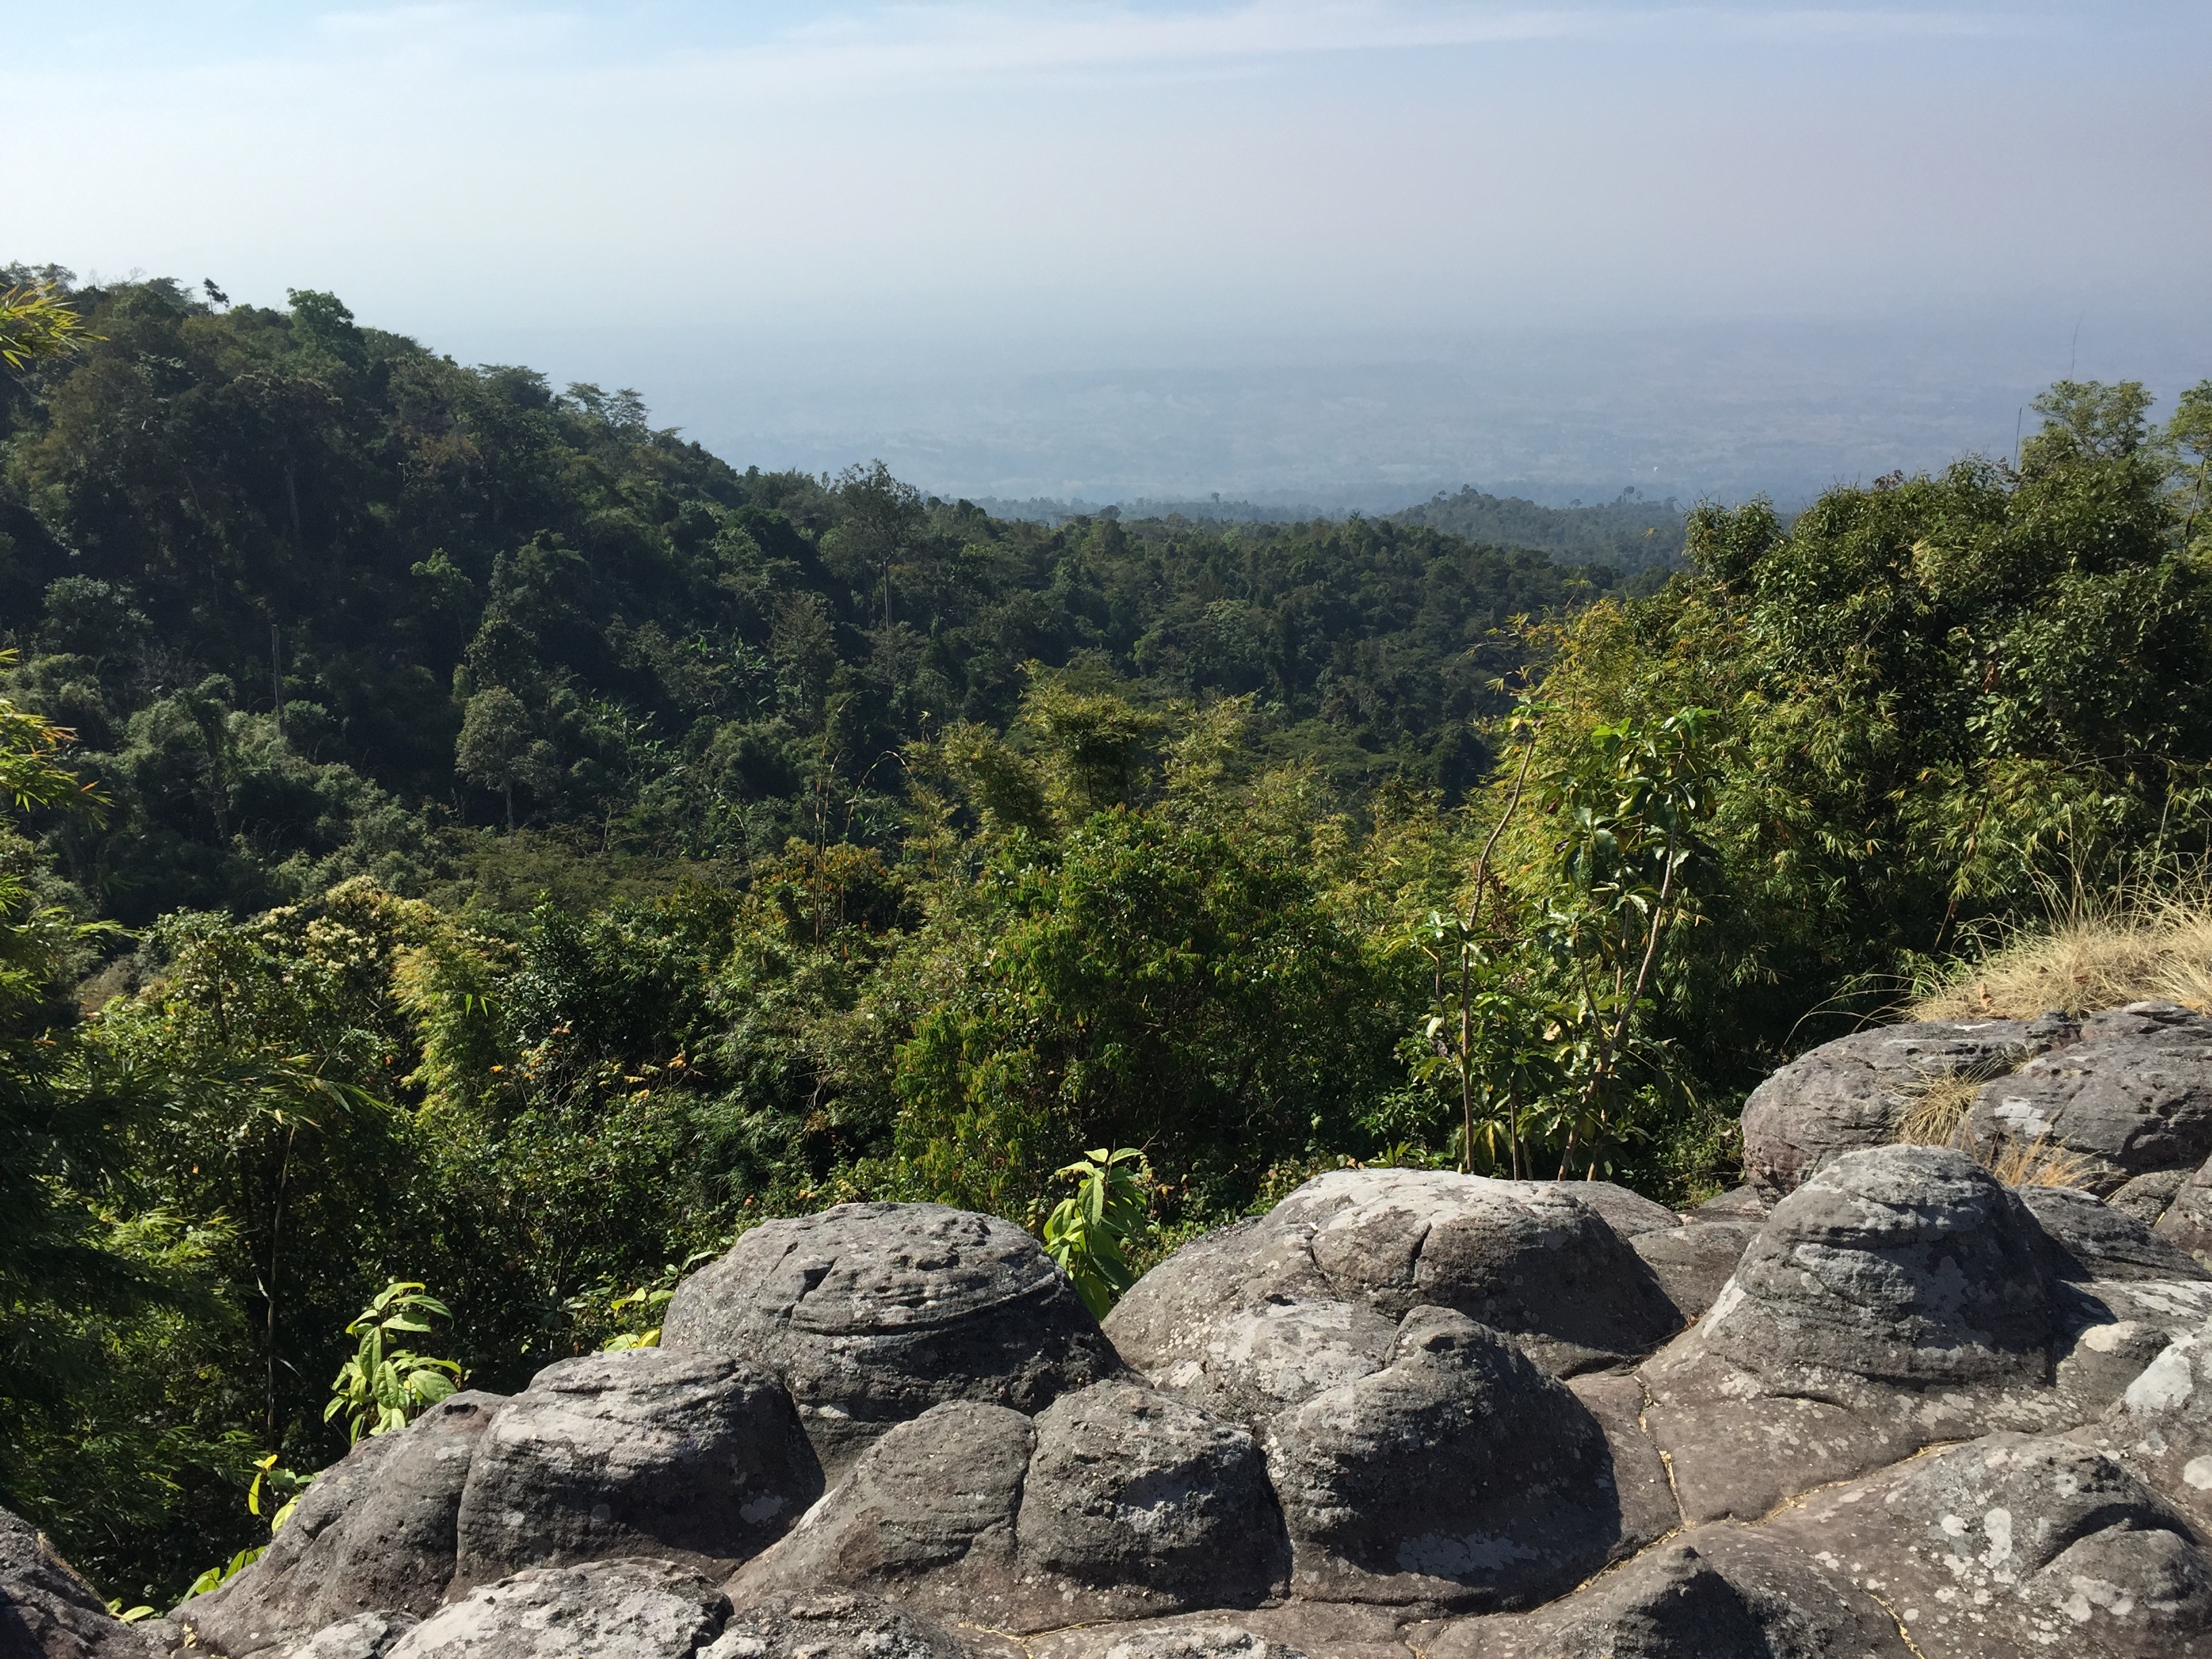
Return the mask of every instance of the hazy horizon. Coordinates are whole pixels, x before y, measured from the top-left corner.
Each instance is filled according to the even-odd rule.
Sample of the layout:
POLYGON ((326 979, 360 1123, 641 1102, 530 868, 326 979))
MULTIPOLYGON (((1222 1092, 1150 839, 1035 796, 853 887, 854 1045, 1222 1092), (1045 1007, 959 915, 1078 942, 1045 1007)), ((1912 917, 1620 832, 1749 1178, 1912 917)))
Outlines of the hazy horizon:
POLYGON ((2172 0, 2112 5, 1499 5, 1438 0, 763 5, 94 3, 23 19, 0 82, 18 131, 56 135, 56 159, 0 184, 1 258, 216 281, 234 300, 282 305, 288 287, 334 289, 362 318, 470 361, 524 361, 565 380, 637 387, 655 413, 736 463, 825 470, 876 456, 933 491, 974 495, 1225 496, 1380 508, 1467 483, 1536 495, 1810 494, 1826 484, 2010 449, 2022 405, 2060 374, 2144 380, 2163 398, 2212 372, 2205 64, 2212 12, 2172 0))
POLYGON ((1966 453, 2009 456, 2035 396, 2057 377, 2146 380, 2164 402, 2212 367, 2212 326, 2172 324, 2169 335, 2196 349, 2188 367, 2162 374, 2157 330, 2123 329, 2078 313, 1969 326, 1954 319, 1764 319, 1692 328, 1498 333, 1486 339, 1321 342, 1336 351, 1188 349, 1117 362, 944 349, 872 362, 839 361, 831 345, 774 347, 724 334, 676 337, 653 331, 486 330, 463 334, 465 360, 530 362, 555 379, 635 386, 659 425, 678 427, 732 463, 819 471, 875 457, 935 494, 979 499, 1203 500, 1213 494, 1259 504, 1386 512, 1466 484, 1555 504, 1610 498, 1631 486, 1649 497, 1805 500, 1832 484, 1939 466, 1966 453))

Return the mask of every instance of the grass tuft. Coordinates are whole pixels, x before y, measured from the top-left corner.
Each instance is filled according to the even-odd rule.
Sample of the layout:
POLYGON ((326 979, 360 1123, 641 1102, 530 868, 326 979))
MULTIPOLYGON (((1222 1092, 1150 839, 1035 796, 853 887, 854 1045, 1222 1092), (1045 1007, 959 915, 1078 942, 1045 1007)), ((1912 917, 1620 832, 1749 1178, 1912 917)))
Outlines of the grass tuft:
POLYGON ((1948 1147, 1959 1146, 1961 1129, 1985 1077, 1978 1073, 1963 1071, 1934 1077, 1913 1091, 1899 1119, 1896 1139, 1903 1144, 1948 1147))
POLYGON ((2010 1145, 2000 1152, 1990 1167, 1991 1174, 2002 1183, 2008 1186, 2087 1187, 2096 1176, 2094 1163, 2062 1146, 2051 1145, 2046 1137, 2039 1137, 2032 1143, 2010 1145))
POLYGON ((1906 1017, 1914 1019, 2027 1018, 2053 1010, 2080 1015, 2143 1000, 2164 1000, 2212 1013, 2212 872, 2202 862, 2167 865, 2146 879, 2107 894, 2053 891, 2047 921, 2007 932, 1910 1006, 1906 1017))

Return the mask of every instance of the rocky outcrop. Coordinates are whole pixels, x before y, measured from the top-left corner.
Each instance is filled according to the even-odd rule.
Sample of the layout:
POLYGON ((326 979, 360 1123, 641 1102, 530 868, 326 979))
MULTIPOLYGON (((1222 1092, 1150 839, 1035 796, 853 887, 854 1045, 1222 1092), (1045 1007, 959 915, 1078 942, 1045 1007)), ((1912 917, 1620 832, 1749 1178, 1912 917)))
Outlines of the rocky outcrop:
POLYGON ((1604 1436, 1580 1401, 1497 1333, 1447 1309, 1419 1308, 1406 1316, 1386 1365, 1279 1414, 1267 1428, 1267 1455, 1292 1543, 1296 1589, 1304 1598, 1476 1607, 1523 1605, 1559 1592, 1602 1564, 1621 1542, 1620 1507, 1604 1436))
POLYGON ((0 1659, 150 1659, 153 1650, 137 1632, 111 1616, 102 1599, 58 1555, 34 1527, 13 1514, 0 1510, 0 1659))
POLYGON ((2197 1260, 2169 1237, 2158 1237, 2136 1216, 2075 1188, 2029 1185, 2015 1189, 2017 1197, 2036 1219, 2046 1242, 2045 1263, 2055 1279, 2073 1282, 2104 1280, 2205 1280, 2212 1277, 2197 1260))
POLYGON ((2117 1403, 2096 1423, 2076 1430, 2072 1437, 2114 1458, 2194 1524, 2202 1537, 2212 1538, 2212 1323, 2172 1340, 2133 1376, 2117 1403))
POLYGON ((727 1599, 708 1580, 669 1562, 633 1557, 567 1567, 526 1569, 445 1607, 406 1633, 390 1651, 391 1659, 690 1659, 715 1641, 729 1611, 727 1599))
POLYGON ((836 1592, 773 1597, 748 1607, 731 1617, 715 1641, 699 1651, 699 1659, 842 1659, 848 1654, 857 1659, 967 1659, 975 1650, 948 1632, 905 1611, 868 1597, 836 1592))
POLYGON ((2069 1285, 2053 1271, 2064 1253, 2021 1199, 1960 1152, 1901 1146, 1846 1155, 1778 1204, 1725 1291, 1698 1326, 1641 1368, 1651 1400, 1645 1422, 1669 1461, 1686 1521, 1754 1520, 1813 1486, 1866 1474, 1934 1443, 2003 1428, 2042 1432, 2068 1430, 2100 1414, 2176 1326, 2192 1326, 2212 1287, 2198 1281, 2094 1279, 2069 1285))
POLYGON ((497 1413, 471 1461, 458 1515, 454 1590, 494 1581, 521 1568, 641 1554, 693 1562, 715 1577, 774 1540, 821 1494, 823 1476, 787 1392, 768 1372, 727 1356, 641 1348, 575 1358, 546 1368, 497 1413))
POLYGON ((1319 1301, 1271 1302, 1227 1310, 1198 1325, 1198 1341, 1152 1371, 1156 1382, 1188 1401, 1257 1430, 1282 1412, 1330 1389, 1371 1373, 1387 1364, 1397 1335, 1398 1322, 1361 1303, 1319 1301))
POLYGON ((1255 1607, 1285 1587, 1290 1547, 1261 1450, 1246 1431, 1135 1382, 1114 1381, 1063 1397, 1033 1421, 1006 1408, 953 1401, 890 1431, 860 1457, 844 1481, 783 1540, 740 1571, 729 1587, 738 1602, 829 1585, 880 1595, 932 1614, 1026 1632, 1079 1620, 1124 1620, 1200 1607, 1255 1607))
POLYGON ((455 1571, 458 1516, 472 1458, 488 1425, 504 1402, 500 1396, 470 1391, 448 1396, 401 1433, 363 1439, 344 1459, 317 1477, 258 1563, 216 1590, 190 1601, 179 1615, 201 1644, 238 1659, 296 1641, 359 1613, 428 1615, 441 1603, 455 1571))
POLYGON ((1115 1352, 1068 1281, 1030 1235, 1008 1222, 934 1205, 847 1204, 807 1217, 765 1223, 743 1235, 731 1251, 685 1281, 665 1311, 663 1348, 726 1354, 769 1369, 789 1391, 824 1468, 834 1476, 887 1429, 950 1400, 975 1400, 1034 1413, 1063 1393, 1103 1380, 1120 1369, 1115 1352))
POLYGON ((321 1628, 304 1642, 285 1650, 286 1659, 380 1659, 422 1620, 411 1613, 392 1611, 371 1611, 359 1613, 321 1628))
MULTIPOLYGON (((1186 1248, 1146 1275, 1108 1318, 1107 1330, 1125 1358, 1170 1390, 1197 1389, 1218 1399, 1271 1386, 1229 1376, 1253 1330, 1247 1316, 1272 1304, 1340 1302, 1395 1324, 1416 1306, 1449 1308, 1510 1336, 1542 1367, 1561 1376, 1620 1362, 1647 1352, 1682 1322, 1656 1276, 1605 1217, 1601 1204, 1577 1196, 1577 1182, 1513 1182, 1427 1170, 1348 1170, 1321 1175, 1298 1188, 1268 1216, 1186 1248)), ((1316 1382, 1373 1340, 1376 1325, 1346 1327, 1349 1345, 1313 1374, 1316 1382)), ((1290 1375, 1273 1363, 1279 1344, 1251 1350, 1279 1382, 1290 1375)))
POLYGON ((2059 1015, 2033 1020, 1922 1022, 1870 1029, 1823 1044, 1780 1068, 1753 1091, 1741 1113, 1745 1172, 1753 1185, 1777 1194, 1789 1193, 1838 1157, 1895 1140, 1900 1119, 1917 1093, 1943 1079, 1986 1077, 2006 1072, 2077 1036, 2075 1024, 2059 1015))
POLYGON ((1423 1645, 1431 1659, 1905 1659, 1912 1654, 1887 1607, 1828 1559, 1791 1548, 1758 1531, 1714 1526, 1687 1533, 1538 1612, 1523 1615, 1468 1620, 1444 1627, 1423 1645))
MULTIPOLYGON (((2154 1223, 2154 1232, 2161 1238, 2201 1261, 2212 1262, 2212 1158, 2174 1183, 2168 1202, 2154 1223)), ((2125 1192, 2114 1197, 2116 1206, 2125 1192)))
POLYGON ((1193 1607, 1253 1605, 1282 1588, 1290 1565, 1281 1513, 1259 1447, 1247 1431, 1143 1385, 1116 1381, 1061 1397, 1039 1416, 1017 1526, 1018 1559, 1026 1570, 1087 1587, 1119 1617, 1193 1607))
POLYGON ((1814 1553, 1880 1592, 1926 1653, 1992 1658, 2037 1651, 2180 1659, 2212 1653, 2212 1569, 2191 1525, 2112 1457, 2064 1438, 1996 1433, 1884 1472, 1862 1484, 1823 1492, 1771 1523, 1770 1536, 1814 1553))
POLYGON ((1735 1273, 1746 1249, 1759 1230, 1759 1221, 1698 1218, 1687 1224, 1638 1233, 1630 1240, 1631 1247, 1646 1266, 1684 1323, 1699 1318, 1711 1305, 1735 1273))
MULTIPOLYGON (((760 1228, 678 1296, 674 1346, 562 1361, 511 1399, 458 1395, 404 1432, 366 1442, 317 1481, 261 1562, 156 1629, 124 1627, 21 1526, 0 1526, 0 1659, 18 1650, 150 1659, 182 1642, 240 1659, 1776 1659, 2212 1655, 2212 1273, 2188 1248, 2189 1192, 2158 1218, 2080 1189, 2006 1186, 1965 1149, 1890 1146, 1829 1153, 1788 1192, 1747 1187, 1682 1216, 1615 1188, 1349 1169, 1310 1181, 1269 1214, 1191 1243, 1139 1284, 1101 1330, 1034 1243, 1003 1224, 927 1206, 859 1206, 760 1228)), ((2142 1010, 2089 1023, 2047 1060, 2122 1041, 2164 1054, 2193 1027, 2142 1010)), ((1987 1030, 1910 1052, 1890 1069, 1988 1064, 2029 1039, 1987 1030)))
POLYGON ((801 1593, 830 1586, 891 1598, 926 1609, 958 1608, 997 1628, 1018 1625, 1015 1526, 1036 1436, 1030 1419, 1007 1407, 956 1401, 887 1431, 859 1456, 844 1478, 782 1540, 740 1570, 729 1586, 740 1604, 779 1593, 801 1593))
POLYGON ((2186 1169, 2160 1170, 2131 1178, 2104 1195, 2112 1207, 2133 1217, 2148 1227, 2154 1227, 2166 1216, 2195 1172, 2186 1169))
POLYGON ((2077 1039, 2045 1053, 1980 1090, 1964 1129, 1968 1142, 1986 1162, 1999 1163, 2008 1152, 2033 1149, 2064 1157, 2074 1165, 2070 1181, 2104 1195, 2146 1174, 2199 1165, 2212 1152, 2212 1019, 2167 1003, 2139 1003, 2083 1022, 2077 1039))

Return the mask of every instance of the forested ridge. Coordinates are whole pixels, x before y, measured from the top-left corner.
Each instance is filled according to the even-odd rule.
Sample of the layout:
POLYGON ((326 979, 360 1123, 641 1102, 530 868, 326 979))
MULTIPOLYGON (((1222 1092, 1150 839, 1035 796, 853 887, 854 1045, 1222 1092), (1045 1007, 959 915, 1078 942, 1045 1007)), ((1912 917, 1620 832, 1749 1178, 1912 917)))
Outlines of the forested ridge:
POLYGON ((1003 727, 1036 664, 1128 681, 1146 700, 1250 695, 1272 750, 1313 757, 1352 789, 1389 775, 1459 792, 1480 769, 1467 718, 1502 706, 1485 687, 1512 658, 1488 639, 1514 613, 1547 613, 1619 578, 1384 523, 1233 527, 1081 521, 1049 532, 921 496, 876 468, 831 479, 738 471, 672 433, 654 431, 635 393, 552 388, 525 368, 471 369, 356 322, 331 295, 301 295, 290 313, 213 307, 161 283, 82 295, 97 342, 12 388, 13 492, 0 525, 0 601, 21 660, 10 682, 22 700, 77 731, 80 764, 119 801, 104 836, 73 836, 59 848, 72 880, 134 923, 180 905, 247 909, 316 888, 341 869, 421 882, 441 861, 427 836, 458 825, 586 829, 599 848, 737 860, 779 850, 823 792, 879 842, 902 789, 878 762, 902 744, 963 720, 1003 727))
POLYGON ((1043 1229, 1079 1153, 1129 1146, 1115 1237, 1134 1266, 1344 1160, 1622 1180, 1680 1201, 1733 1178, 1732 1108, 1778 1056, 1880 1011, 1990 930, 2039 915, 2043 882, 2138 880, 2205 850, 2212 726, 2212 544, 2203 513, 2212 385, 2154 425, 2142 387, 2060 384, 2015 466, 1984 459, 1829 495, 1784 529, 1762 502, 1689 514, 1686 570, 1618 571, 1469 541, 1431 523, 1013 522, 919 494, 875 465, 828 477, 741 471, 651 422, 639 397, 453 362, 307 292, 279 313, 156 281, 91 289, 13 273, 0 525, 1 763, 17 820, 0 852, 0 1503, 40 1519, 111 1595, 173 1598, 215 1556, 267 1533, 241 1504, 258 1462, 312 1471, 345 1444, 324 1413, 355 1314, 393 1279, 428 1283, 452 1315, 418 1339, 489 1388, 512 1387, 551 1357, 644 1337, 681 1263, 758 1218, 855 1198, 943 1199, 1043 1229))

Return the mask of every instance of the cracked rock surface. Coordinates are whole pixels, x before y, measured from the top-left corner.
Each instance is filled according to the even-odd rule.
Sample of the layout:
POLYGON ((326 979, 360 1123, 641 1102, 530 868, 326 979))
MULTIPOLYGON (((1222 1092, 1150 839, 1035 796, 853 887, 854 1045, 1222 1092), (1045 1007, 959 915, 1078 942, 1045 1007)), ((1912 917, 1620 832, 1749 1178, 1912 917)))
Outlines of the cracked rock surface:
POLYGON ((1814 1048, 1778 1070, 1748 1096, 1742 1114, 1745 1170, 1752 1183, 1778 1194, 1791 1191, 1841 1155, 1888 1143, 1916 1094, 1931 1083, 1954 1077, 1979 1078, 2008 1072, 2078 1036, 2075 1023, 2056 1015, 2037 1019, 1928 1022, 1897 1024, 1857 1032, 1814 1048))
POLYGON ((573 1358, 546 1368, 498 1411, 471 1459, 457 1516, 456 1590, 495 1580, 520 1568, 636 1554, 696 1560, 709 1571, 723 1569, 772 1542, 821 1492, 822 1475, 786 1392, 768 1372, 726 1356, 641 1348, 573 1358))
MULTIPOLYGON (((1108 1317, 1106 1328, 1124 1358, 1164 1387, 1209 1389, 1219 1399, 1247 1388, 1291 1404, 1279 1383, 1231 1375, 1241 1365, 1280 1376, 1279 1344, 1249 1344, 1239 1320, 1276 1304, 1340 1302, 1395 1325, 1417 1307, 1448 1308, 1510 1336, 1541 1367, 1562 1376, 1644 1354, 1683 1322, 1656 1276, 1605 1215, 1608 1207, 1638 1222, 1679 1224, 1673 1213, 1626 1194, 1587 1199, 1577 1194, 1587 1183, 1498 1181, 1430 1170, 1346 1169, 1307 1181, 1267 1216, 1182 1249, 1144 1277, 1108 1317)), ((1380 1327, 1372 1321, 1347 1328, 1346 1345, 1369 1347, 1380 1327)))
POLYGON ((2059 1432, 2098 1418, 2172 1334, 2198 1324, 2212 1288, 2199 1279, 2060 1281, 2052 1268, 2064 1253, 2027 1205, 1961 1152, 1894 1146, 1842 1157, 1777 1206, 1725 1291, 1698 1325, 1639 1369, 1652 1402, 1644 1417, 1651 1437, 1668 1456, 1686 1521, 1755 1520, 1814 1486, 1863 1475, 1933 1443, 2000 1430, 2059 1432))
POLYGON ((2212 1567, 2189 1523, 2110 1456, 2064 1438, 1998 1433, 1914 1461, 1844 1489, 1827 1491, 1774 1520, 1767 1533, 1880 1592, 1927 1655, 2002 1656, 2041 1650, 2177 1659, 2212 1653, 2212 1567))
POLYGON ((971 1400, 1036 1413, 1061 1393, 1102 1380, 1121 1369, 1116 1356, 1070 1284, 1030 1235, 1011 1223, 934 1204, 844 1204, 811 1216, 765 1223, 744 1233, 730 1252, 684 1281, 665 1310, 663 1348, 723 1353, 768 1368, 789 1391, 823 1465, 834 1476, 889 1427, 950 1400, 971 1400))
POLYGON ((2100 1194, 2113 1193, 2130 1180, 2155 1171, 2197 1167, 2212 1152, 2212 1019, 2171 1004, 2146 1001, 2086 1020, 2076 1040, 2035 1057, 2013 1074, 1990 1082, 1978 1093, 1964 1129, 1969 1144, 1991 1163, 2014 1150, 2041 1148, 2069 1156, 2077 1166, 2075 1182, 2100 1194))

